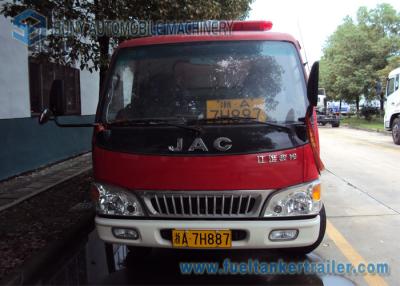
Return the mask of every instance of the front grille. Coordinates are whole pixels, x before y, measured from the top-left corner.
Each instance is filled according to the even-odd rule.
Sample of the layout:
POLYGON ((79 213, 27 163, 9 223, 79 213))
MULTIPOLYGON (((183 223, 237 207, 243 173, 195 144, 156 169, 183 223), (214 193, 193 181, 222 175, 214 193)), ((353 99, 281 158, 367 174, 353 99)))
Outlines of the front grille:
POLYGON ((188 194, 188 192, 182 193, 169 193, 160 191, 145 194, 145 199, 146 205, 151 215, 155 216, 168 217, 241 217, 258 216, 260 207, 263 200, 263 196, 256 192, 247 192, 226 194, 222 192, 188 194))

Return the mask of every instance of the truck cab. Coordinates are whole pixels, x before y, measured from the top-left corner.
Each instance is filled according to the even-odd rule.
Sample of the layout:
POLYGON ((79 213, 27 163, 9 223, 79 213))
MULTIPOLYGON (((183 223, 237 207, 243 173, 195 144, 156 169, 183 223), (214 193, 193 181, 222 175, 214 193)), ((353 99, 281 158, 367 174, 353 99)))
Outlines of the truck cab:
POLYGON ((384 121, 384 125, 385 129, 392 132, 393 140, 395 144, 400 145, 400 92, 399 88, 400 76, 400 68, 397 68, 389 73, 387 80, 386 87, 386 100, 387 98, 385 109, 384 121))
POLYGON ((129 40, 122 43, 114 53, 97 110, 92 149, 94 181, 91 192, 97 207, 96 226, 100 238, 107 242, 127 245, 132 248, 227 249, 288 249, 293 252, 308 253, 319 245, 325 233, 326 217, 322 201, 319 173, 323 166, 319 159, 318 131, 314 109, 318 99, 318 63, 314 64, 308 77, 301 57, 298 41, 288 34, 271 32, 272 23, 267 21, 253 22, 234 22, 229 33, 224 32, 177 35, 160 35, 129 40))

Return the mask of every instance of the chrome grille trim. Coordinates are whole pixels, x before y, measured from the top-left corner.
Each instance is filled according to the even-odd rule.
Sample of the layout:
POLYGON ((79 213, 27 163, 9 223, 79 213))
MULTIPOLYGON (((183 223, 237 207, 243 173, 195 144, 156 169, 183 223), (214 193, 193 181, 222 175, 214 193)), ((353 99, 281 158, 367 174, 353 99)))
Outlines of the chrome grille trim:
POLYGON ((237 214, 239 214, 241 210, 241 206, 243 197, 242 193, 239 198, 239 201, 237 209, 237 214))
POLYGON ((230 202, 229 215, 232 215, 232 211, 233 207, 234 196, 232 195, 231 194, 230 202))
MULTIPOLYGON (((184 206, 183 199, 182 195, 181 197, 180 195, 180 202, 182 206, 184 206)), ((182 208, 182 214, 185 215, 185 208, 182 208)))
POLYGON ((193 214, 192 211, 192 201, 189 197, 188 202, 189 200, 189 215, 191 216, 193 214))
POLYGON ((144 191, 139 193, 144 203, 149 215, 153 217, 175 217, 188 218, 192 217, 213 218, 229 218, 252 217, 256 217, 260 216, 261 209, 266 198, 273 190, 244 190, 242 191, 152 191, 144 191))
POLYGON ((250 204, 250 200, 248 200, 246 206, 246 212, 248 212, 250 204))
MULTIPOLYGON (((165 195, 162 195, 164 203, 164 206, 168 206, 167 200, 165 195)), ((169 215, 169 208, 167 207, 164 209, 166 210, 166 214, 169 215)), ((161 207, 160 210, 161 212, 161 207)))

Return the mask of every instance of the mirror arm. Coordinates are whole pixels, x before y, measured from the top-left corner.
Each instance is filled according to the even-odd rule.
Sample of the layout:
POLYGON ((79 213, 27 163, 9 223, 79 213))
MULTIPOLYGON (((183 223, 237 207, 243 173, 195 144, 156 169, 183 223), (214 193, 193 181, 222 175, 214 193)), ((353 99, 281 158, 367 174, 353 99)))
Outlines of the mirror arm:
POLYGON ((58 120, 57 116, 56 115, 53 119, 57 126, 62 127, 93 127, 97 126, 93 123, 89 123, 75 124, 68 124, 60 123, 58 120))
POLYGON ((306 116, 311 117, 312 117, 313 114, 314 106, 310 104, 307 108, 306 115, 306 116))

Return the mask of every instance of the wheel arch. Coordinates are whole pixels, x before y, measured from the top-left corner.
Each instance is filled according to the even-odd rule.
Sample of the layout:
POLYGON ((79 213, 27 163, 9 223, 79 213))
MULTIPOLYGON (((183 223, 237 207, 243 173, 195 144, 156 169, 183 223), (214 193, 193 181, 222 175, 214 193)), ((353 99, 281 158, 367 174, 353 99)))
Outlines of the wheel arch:
POLYGON ((391 115, 390 122, 389 127, 390 125, 390 129, 392 129, 393 122, 396 118, 400 118, 400 113, 395 113, 391 115))

